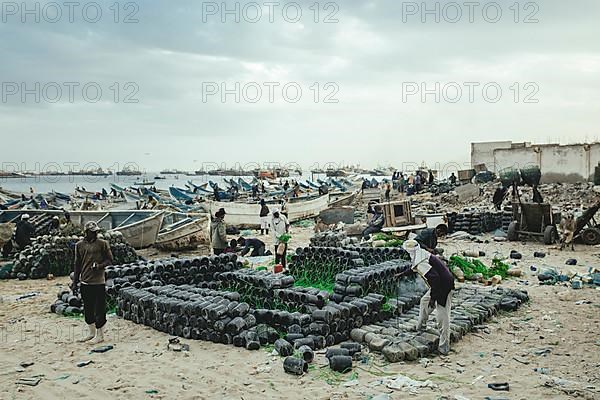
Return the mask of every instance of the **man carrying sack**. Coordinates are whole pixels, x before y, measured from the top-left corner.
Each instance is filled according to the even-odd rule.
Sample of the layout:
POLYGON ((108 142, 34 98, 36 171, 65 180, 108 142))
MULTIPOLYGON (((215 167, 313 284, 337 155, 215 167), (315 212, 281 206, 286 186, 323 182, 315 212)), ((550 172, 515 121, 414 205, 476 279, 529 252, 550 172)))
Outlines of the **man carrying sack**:
POLYGON ((92 221, 85 224, 84 239, 78 242, 75 247, 74 278, 72 289, 75 296, 80 289, 84 307, 84 313, 85 321, 88 326, 89 334, 80 341, 85 342, 96 338, 95 343, 104 342, 103 333, 106 321, 105 267, 112 265, 113 259, 110 247, 107 241, 98 238, 99 226, 92 221))
POLYGON ((436 310, 436 318, 438 326, 440 330, 439 352, 444 355, 448 355, 450 348, 450 325, 451 304, 454 287, 454 279, 451 272, 446 265, 441 259, 422 249, 416 240, 409 240, 403 243, 403 248, 409 253, 412 263, 412 270, 420 274, 428 285, 429 289, 421 299, 419 317, 416 328, 418 330, 423 330, 427 323, 429 316, 435 307, 436 310))

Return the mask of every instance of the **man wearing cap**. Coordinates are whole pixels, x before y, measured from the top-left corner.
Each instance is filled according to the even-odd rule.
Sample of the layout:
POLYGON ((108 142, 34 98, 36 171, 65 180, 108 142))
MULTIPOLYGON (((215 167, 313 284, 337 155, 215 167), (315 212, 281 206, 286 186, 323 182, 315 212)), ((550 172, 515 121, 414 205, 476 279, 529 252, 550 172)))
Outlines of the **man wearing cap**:
POLYGON ((451 272, 443 261, 436 256, 422 249, 417 241, 413 240, 409 240, 403 243, 403 248, 409 253, 412 263, 412 270, 420 274, 428 285, 429 289, 421 299, 420 304, 420 313, 416 328, 418 330, 423 330, 425 327, 430 314, 436 308, 436 318, 438 326, 440 330, 439 352, 444 355, 448 354, 450 347, 450 330, 449 326, 450 322, 451 304, 454 287, 454 279, 451 272))
POLYGON ((30 217, 29 214, 23 214, 19 222, 17 222, 15 233, 15 240, 20 250, 31 244, 31 239, 35 233, 35 228, 33 224, 29 221, 30 217))
POLYGON ((210 231, 213 251, 215 255, 219 255, 223 253, 228 246, 227 236, 226 231, 226 226, 224 220, 226 213, 224 209, 220 208, 215 214, 215 216, 212 221, 210 231))
POLYGON ((77 243, 75 249, 73 292, 77 293, 79 283, 84 307, 84 317, 89 330, 89 335, 80 341, 84 342, 96 338, 95 343, 99 343, 104 340, 103 333, 106 321, 105 267, 112 265, 113 259, 110 247, 107 241, 98 238, 99 226, 92 221, 85 224, 84 233, 84 239, 77 243))

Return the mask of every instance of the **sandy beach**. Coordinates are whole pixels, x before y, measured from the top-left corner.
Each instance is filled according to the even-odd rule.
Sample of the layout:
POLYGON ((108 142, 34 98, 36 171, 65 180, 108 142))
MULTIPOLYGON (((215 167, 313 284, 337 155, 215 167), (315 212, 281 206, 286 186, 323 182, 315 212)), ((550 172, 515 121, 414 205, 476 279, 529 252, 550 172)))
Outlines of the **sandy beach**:
MULTIPOLYGON (((492 399, 566 399, 571 398, 598 399, 600 395, 600 290, 588 288, 576 290, 563 286, 540 286, 530 267, 548 265, 570 271, 586 272, 589 265, 597 265, 600 254, 599 248, 577 246, 576 252, 558 250, 539 244, 500 243, 478 244, 455 240, 441 242, 441 248, 485 248, 488 263, 495 253, 507 255, 514 248, 525 256, 517 264, 525 273, 525 277, 506 280, 502 285, 527 289, 532 301, 513 313, 502 313, 488 322, 485 329, 468 334, 453 346, 450 355, 407 363, 389 364, 380 355, 371 354, 350 373, 343 375, 331 372, 323 353, 319 352, 308 374, 298 378, 284 373, 281 358, 265 348, 255 352, 201 341, 185 340, 190 346, 190 352, 174 352, 167 349, 168 335, 111 315, 109 319, 106 344, 114 345, 114 349, 102 354, 89 353, 95 346, 75 342, 83 335, 84 323, 81 319, 60 317, 49 312, 49 307, 59 290, 67 288, 68 277, 52 281, 0 281, 1 298, 0 319, 2 346, 0 385, 1 399, 58 399, 62 398, 159 399, 370 399, 380 394, 389 394, 390 399, 480 399, 488 396, 492 399), (419 380, 430 380, 436 387, 418 389, 413 394, 386 388, 386 380, 402 375, 419 380), (41 382, 35 387, 16 385, 18 378, 41 376, 41 382), (495 392, 487 388, 487 383, 509 382, 511 392, 495 392), (577 257, 578 267, 564 266, 565 259, 577 257), (533 251, 547 251, 546 259, 533 259, 533 251), (38 296, 16 301, 17 296, 38 291, 38 296), (90 360, 94 363, 78 368, 77 363, 90 360), (27 369, 18 366, 24 362, 33 362, 27 369), (583 300, 591 303, 576 304, 583 300)), ((296 229, 296 245, 311 235, 309 229, 296 229)))

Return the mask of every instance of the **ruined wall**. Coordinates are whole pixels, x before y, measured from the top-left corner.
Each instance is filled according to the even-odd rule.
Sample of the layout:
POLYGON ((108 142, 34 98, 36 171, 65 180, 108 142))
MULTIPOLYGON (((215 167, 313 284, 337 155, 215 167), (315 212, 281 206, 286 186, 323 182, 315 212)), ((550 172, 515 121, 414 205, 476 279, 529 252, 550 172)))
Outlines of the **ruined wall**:
POLYGON ((534 145, 522 148, 500 149, 493 150, 496 171, 509 167, 520 168, 535 165, 541 168, 542 174, 542 182, 548 183, 553 182, 567 182, 565 183, 588 181, 593 180, 595 168, 600 161, 600 142, 591 144, 562 145, 534 145))
POLYGON ((512 145, 512 141, 499 141, 497 142, 493 142, 471 143, 471 165, 474 166, 480 164, 486 164, 489 171, 496 172, 494 155, 494 151, 497 149, 510 149, 512 145))

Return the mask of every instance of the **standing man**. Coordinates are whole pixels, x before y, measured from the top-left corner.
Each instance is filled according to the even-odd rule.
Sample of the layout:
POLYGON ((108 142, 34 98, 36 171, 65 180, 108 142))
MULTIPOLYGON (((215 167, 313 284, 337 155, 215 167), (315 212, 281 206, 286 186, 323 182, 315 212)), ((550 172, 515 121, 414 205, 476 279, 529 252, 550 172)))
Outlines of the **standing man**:
POLYGON ((95 343, 104 342, 103 332, 106 322, 105 267, 112 265, 113 259, 110 247, 107 241, 98 238, 99 227, 95 222, 91 221, 85 224, 84 233, 84 238, 76 244, 75 250, 74 273, 74 280, 72 286, 74 295, 80 290, 84 306, 85 321, 88 326, 89 334, 80 341, 85 342, 96 338, 95 343))
POLYGON ((281 264, 285 269, 286 265, 286 257, 287 249, 288 245, 280 239, 282 235, 289 233, 289 222, 286 216, 282 214, 277 209, 273 211, 273 216, 271 222, 271 227, 274 241, 275 249, 275 260, 276 264, 281 264))
POLYGON ((417 173, 414 179, 415 187, 415 192, 418 193, 420 192, 422 183, 422 177, 420 172, 417 172, 417 173))
POLYGON ((270 211, 264 199, 261 199, 260 204, 261 207, 259 217, 260 215, 261 227, 261 235, 269 235, 269 219, 268 214, 269 216, 270 211))
POLYGON ((20 221, 16 223, 15 237, 15 241, 19 248, 19 250, 23 250, 27 246, 31 244, 31 239, 35 233, 35 226, 29 221, 30 217, 29 214, 22 214, 20 221))
POLYGON ((213 188, 214 200, 218 202, 219 200, 220 202, 220 195, 219 188, 217 183, 216 182, 213 188))
POLYGON ((452 296, 454 288, 454 279, 451 272, 446 265, 441 259, 422 249, 417 241, 413 240, 409 240, 403 243, 403 248, 409 253, 412 263, 412 270, 420 274, 430 288, 421 299, 419 318, 416 327, 417 330, 424 330, 430 314, 436 308, 436 318, 440 331, 439 352, 444 355, 448 355, 450 348, 450 319, 452 296))
POLYGON ((385 201, 388 202, 390 201, 390 196, 391 190, 392 188, 390 183, 387 183, 385 187, 385 201))
POLYGON ((219 255, 223 253, 228 246, 226 231, 226 226, 224 220, 226 214, 225 209, 221 208, 216 212, 211 225, 211 239, 212 243, 213 251, 215 255, 219 255))
POLYGON ((398 189, 400 193, 404 193, 404 190, 406 185, 406 181, 404 176, 402 172, 399 172, 399 176, 398 180, 399 184, 398 185, 398 189))
POLYGON ((500 184, 494 193, 492 201, 496 210, 501 210, 501 208, 502 204, 505 199, 508 192, 508 188, 503 186, 504 185, 500 184))
POLYGON ((457 178, 454 172, 452 172, 451 176, 449 178, 450 183, 453 185, 455 185, 457 180, 457 178))

